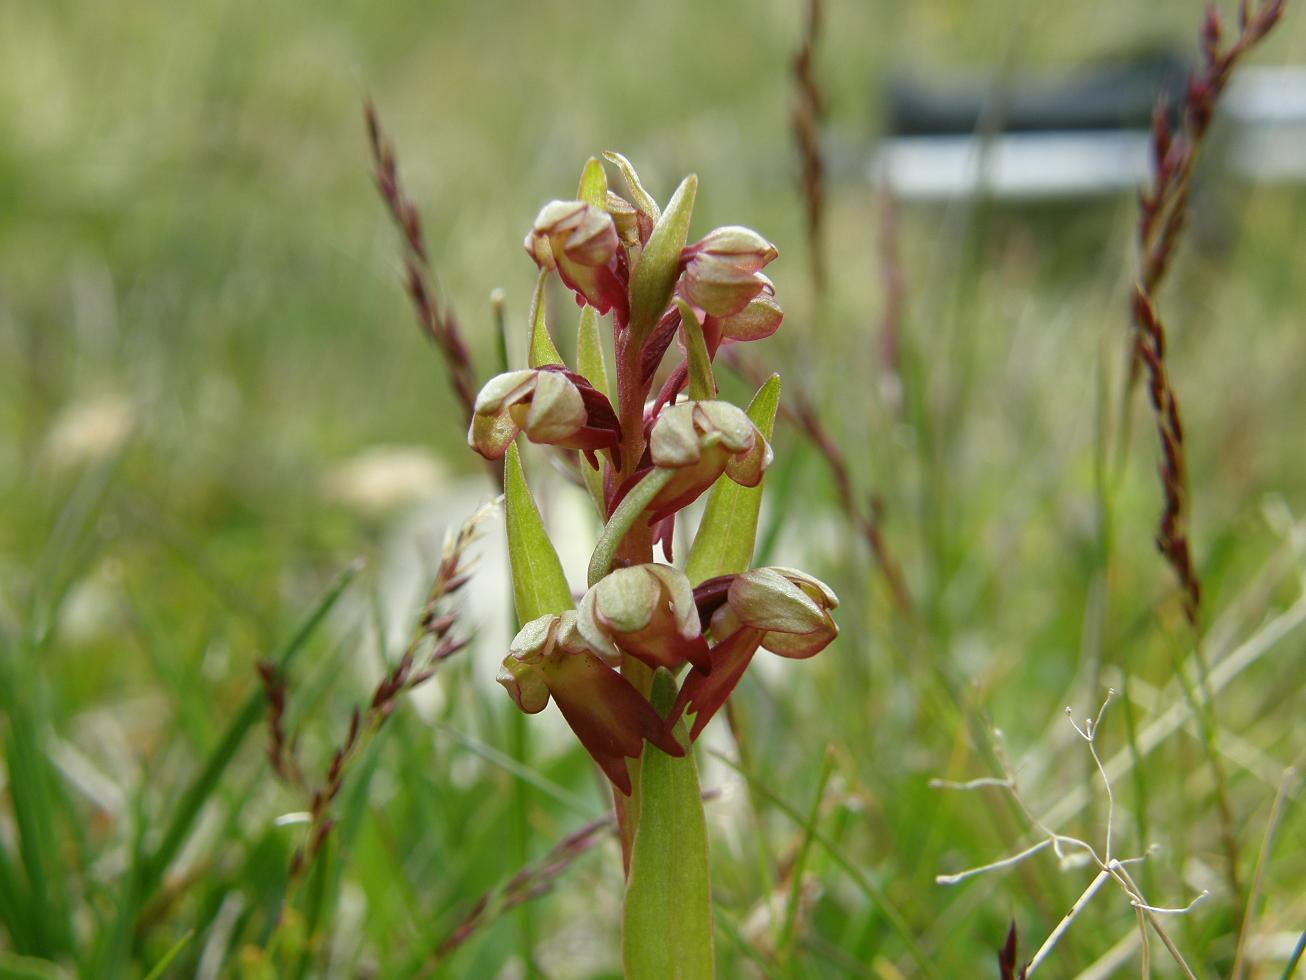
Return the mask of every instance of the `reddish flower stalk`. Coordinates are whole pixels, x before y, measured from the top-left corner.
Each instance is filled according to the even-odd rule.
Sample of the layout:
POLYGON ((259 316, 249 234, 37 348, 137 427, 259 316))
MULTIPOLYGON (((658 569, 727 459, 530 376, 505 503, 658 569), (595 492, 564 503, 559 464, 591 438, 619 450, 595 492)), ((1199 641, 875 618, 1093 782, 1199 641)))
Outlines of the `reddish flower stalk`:
POLYGON ((353 708, 344 737, 333 750, 319 785, 309 788, 295 752, 295 740, 287 738, 284 723, 287 694, 287 681, 266 661, 257 667, 269 702, 269 760, 279 776, 308 794, 309 827, 304 845, 296 849, 291 862, 291 878, 300 879, 320 851, 335 823, 330 810, 341 790, 348 767, 396 709, 400 697, 427 682, 443 663, 467 647, 468 640, 453 633, 458 621, 457 612, 443 612, 444 604, 468 583, 470 576, 468 553, 488 508, 482 508, 446 540, 437 572, 409 642, 401 657, 377 684, 365 708, 353 708))
POLYGON ((1203 66, 1188 79, 1179 132, 1171 132, 1164 100, 1159 101, 1154 112, 1152 141, 1153 179, 1151 186, 1139 194, 1140 213, 1137 231, 1141 257, 1139 283, 1144 292, 1152 297, 1168 270, 1179 235, 1186 222, 1191 178, 1200 145, 1205 138, 1218 100, 1237 64, 1281 19, 1286 0, 1263 0, 1253 11, 1251 0, 1240 0, 1238 16, 1239 35, 1227 48, 1221 49, 1222 20, 1215 6, 1208 7, 1200 32, 1203 66))
POLYGON ((1151 299, 1139 285, 1134 289, 1132 312, 1138 335, 1135 349, 1146 370, 1149 394, 1161 449, 1161 457, 1158 465, 1164 497, 1164 506, 1156 537, 1157 547, 1175 572, 1184 596, 1184 613, 1189 622, 1196 627, 1200 608, 1201 588, 1192 559, 1188 529, 1188 487, 1184 446, 1184 432, 1177 399, 1167 374, 1165 363, 1165 331, 1151 299))
MULTIPOLYGON (((446 366, 451 387, 469 424, 473 415, 477 388, 476 373, 452 306, 441 299, 436 289, 425 244, 420 216, 415 204, 406 194, 400 181, 394 145, 382 127, 375 107, 370 100, 365 103, 365 115, 376 185, 402 241, 405 286, 420 327, 439 352, 446 366)), ((497 485, 502 486, 502 462, 490 459, 487 463, 497 485)))
POLYGON ((299 768, 294 745, 287 737, 284 720, 287 701, 288 686, 285 677, 271 660, 259 660, 256 667, 268 706, 268 718, 269 738, 266 753, 270 765, 279 778, 290 785, 302 786, 303 776, 299 768))
POLYGON ((809 248, 809 258, 813 287, 818 297, 823 293, 826 281, 826 267, 823 237, 824 215, 824 162, 820 147, 819 128, 824 112, 824 100, 814 74, 814 54, 823 19, 823 0, 808 0, 800 46, 793 59, 793 73, 797 91, 797 100, 793 115, 794 134, 799 154, 801 179, 809 248))
POLYGON ((1165 505, 1158 525, 1157 546, 1177 577, 1184 596, 1184 612, 1190 624, 1198 625, 1202 589, 1193 564, 1188 530, 1189 514, 1183 426, 1179 403, 1166 369, 1166 331, 1156 308, 1156 291, 1169 269, 1180 232, 1186 223, 1192 174, 1200 145, 1207 133, 1218 100, 1239 60, 1281 20, 1285 0, 1264 0, 1254 10, 1250 0, 1241 0, 1238 14, 1239 34, 1229 46, 1221 49, 1222 22, 1217 9, 1209 6, 1201 28, 1202 66, 1188 81, 1179 131, 1171 132, 1164 101, 1159 101, 1154 112, 1152 138, 1153 176, 1151 186, 1140 193, 1138 231, 1141 266, 1131 301, 1134 336, 1127 396, 1135 387, 1140 368, 1145 372, 1161 450, 1160 472, 1165 505))

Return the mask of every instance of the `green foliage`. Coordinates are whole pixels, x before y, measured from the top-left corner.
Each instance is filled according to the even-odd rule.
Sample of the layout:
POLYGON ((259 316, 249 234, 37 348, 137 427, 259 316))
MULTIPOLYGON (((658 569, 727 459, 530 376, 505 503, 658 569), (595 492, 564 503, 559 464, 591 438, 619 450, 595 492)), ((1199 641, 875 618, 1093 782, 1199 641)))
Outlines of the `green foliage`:
POLYGON ((655 224, 638 264, 631 274, 631 294, 630 329, 633 336, 640 339, 647 337, 656 324, 656 319, 669 303, 673 286, 679 273, 680 252, 685 245, 697 188, 697 176, 691 175, 683 180, 655 224))
POLYGON ((548 277, 547 272, 542 270, 538 278, 530 309, 530 335, 528 365, 532 368, 538 368, 547 365, 562 365, 563 360, 552 340, 546 319, 545 289, 548 277))
POLYGON ((519 621, 524 623, 542 616, 573 608, 573 599, 557 554, 545 530, 538 510, 527 485, 517 449, 513 444, 505 457, 504 503, 515 606, 519 621))
MULTIPOLYGON (((678 980, 706 980, 714 975, 714 966, 707 836, 696 763, 692 751, 677 759, 646 743, 641 765, 638 826, 633 845, 624 909, 622 944, 626 976, 635 980, 674 978, 678 980)), ((677 684, 664 668, 654 675, 650 701, 665 717, 675 699, 677 684)), ((683 746, 689 747, 688 729, 683 719, 676 724, 675 735, 683 746)))
MULTIPOLYGON (((685 571, 691 582, 696 585, 711 577, 745 571, 751 564, 765 481, 755 487, 745 487, 724 477, 717 481, 709 493, 703 517, 685 565, 685 571)), ((780 376, 773 374, 754 396, 747 409, 748 416, 767 439, 772 439, 781 390, 780 376)))

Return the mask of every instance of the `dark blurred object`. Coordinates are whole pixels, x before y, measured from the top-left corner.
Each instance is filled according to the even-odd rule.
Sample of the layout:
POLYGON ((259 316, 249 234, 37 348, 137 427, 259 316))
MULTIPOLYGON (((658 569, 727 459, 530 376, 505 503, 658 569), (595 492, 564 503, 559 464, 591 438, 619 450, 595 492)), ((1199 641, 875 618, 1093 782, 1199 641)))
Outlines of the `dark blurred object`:
MULTIPOLYGON (((888 87, 887 136, 877 147, 871 166, 872 177, 904 198, 947 200, 981 193, 1003 200, 1048 200, 1086 198, 1132 191, 1145 182, 1150 171, 1150 126, 1157 97, 1164 95, 1169 106, 1178 107, 1183 98, 1190 65, 1175 53, 1154 50, 1135 57, 1094 66, 1057 79, 1036 77, 1002 82, 981 79, 936 85, 905 78, 892 79, 888 87)), ((1306 68, 1245 69, 1231 83, 1225 101, 1226 132, 1215 162, 1249 181, 1306 180, 1306 68)))
POLYGON ((998 82, 963 82, 948 86, 920 82, 914 79, 898 78, 890 80, 887 129, 894 136, 973 134, 986 131, 1017 132, 1148 129, 1157 96, 1164 93, 1172 108, 1182 103, 1185 81, 1191 67, 1179 54, 1161 51, 1091 68, 1057 79, 1032 78, 1005 84, 998 82))

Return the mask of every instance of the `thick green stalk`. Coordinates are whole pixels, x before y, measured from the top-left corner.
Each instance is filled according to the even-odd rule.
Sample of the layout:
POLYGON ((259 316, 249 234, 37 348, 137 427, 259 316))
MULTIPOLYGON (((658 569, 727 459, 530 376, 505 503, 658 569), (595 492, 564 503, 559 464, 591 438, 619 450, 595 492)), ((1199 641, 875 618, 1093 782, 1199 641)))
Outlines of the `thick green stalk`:
MULTIPOLYGON (((688 751, 677 759, 646 743, 642 759, 638 823, 631 858, 623 918, 623 963, 628 980, 706 980, 714 976, 713 937, 706 827, 697 770, 683 719, 675 727, 676 737, 688 751)), ((660 669, 653 679, 651 703, 663 716, 670 710, 677 693, 676 681, 669 672, 660 669)))

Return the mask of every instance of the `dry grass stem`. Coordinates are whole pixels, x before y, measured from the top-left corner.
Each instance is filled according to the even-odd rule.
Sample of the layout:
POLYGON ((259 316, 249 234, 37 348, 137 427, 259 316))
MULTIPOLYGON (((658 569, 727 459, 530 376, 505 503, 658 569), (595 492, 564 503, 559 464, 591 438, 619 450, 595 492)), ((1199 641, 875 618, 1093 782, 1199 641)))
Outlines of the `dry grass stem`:
POLYGON ((613 811, 585 825, 561 841, 540 860, 523 868, 499 888, 485 892, 472 905, 468 913, 436 946, 424 965, 420 975, 426 976, 436 971, 440 964, 478 930, 492 923, 518 906, 548 893, 558 879, 606 833, 616 828, 616 816, 613 811))
MULTIPOLYGON (((450 383, 464 416, 465 424, 471 424, 477 389, 476 373, 453 308, 437 291, 424 238, 420 216, 415 203, 406 194, 401 183, 394 144, 384 130, 374 105, 369 100, 365 105, 365 115, 375 183, 403 244, 403 264, 406 289, 421 329, 438 350, 446 366, 450 383)), ((490 461, 489 466, 497 484, 502 486, 502 464, 490 461)))
POLYGON ((482 522, 499 506, 497 500, 480 507, 463 525, 447 534, 435 576, 406 648, 391 669, 378 682, 366 706, 352 710, 345 735, 333 750, 321 781, 310 788, 295 754, 296 741, 287 739, 284 723, 287 683, 268 663, 260 664, 259 670, 270 705, 268 756, 276 772, 309 795, 305 844, 295 850, 291 864, 292 878, 300 879, 322 848, 334 824, 330 808, 342 789, 347 769, 393 713, 400 698, 431 679, 443 663, 467 647, 469 639, 454 632, 459 620, 458 611, 444 611, 445 604, 469 582, 472 565, 471 548, 477 539, 482 522))
POLYGON ((824 164, 820 143, 820 125, 824 112, 824 100, 814 73, 814 55, 823 20, 823 0, 807 0, 800 44, 793 61, 793 75, 797 92, 797 99, 793 115, 794 134, 800 161, 800 172, 813 292, 818 301, 824 295, 827 279, 823 233, 824 219, 824 164))
POLYGON ((1202 67, 1189 78, 1178 132, 1171 132, 1166 103, 1158 102, 1152 121, 1152 184, 1140 193, 1137 238, 1140 252, 1138 276, 1130 302, 1134 331, 1126 405, 1141 367, 1145 372, 1161 450, 1160 472, 1165 502, 1158 528, 1157 546, 1175 572, 1183 593, 1185 617, 1196 627, 1200 612, 1201 590, 1190 551, 1188 493, 1183 426, 1178 400, 1166 369, 1166 331, 1156 307, 1156 293, 1171 264, 1179 235, 1187 220, 1192 174, 1200 146, 1206 137, 1217 103, 1237 63, 1280 21, 1286 0, 1264 0, 1253 8, 1251 0, 1241 0, 1238 14, 1239 34, 1229 46, 1221 48, 1222 24, 1217 8, 1209 7, 1201 27, 1202 67))
POLYGON ((878 195, 877 264, 884 296, 879 323, 879 348, 883 397, 892 409, 900 413, 904 403, 904 384, 902 370, 902 336, 906 302, 906 290, 902 266, 899 236, 898 203, 891 184, 886 181, 878 195))
MULTIPOLYGON (((781 401, 780 416, 810 443, 822 458, 832 477, 841 509, 866 542, 890 592, 895 605, 902 614, 913 618, 915 608, 900 566, 889 548, 881 530, 882 502, 873 494, 865 507, 860 505, 846 458, 825 427, 808 392, 796 382, 790 382, 786 389, 787 397, 781 401)), ((722 355, 751 383, 760 386, 771 373, 753 360, 728 348, 722 355)))

